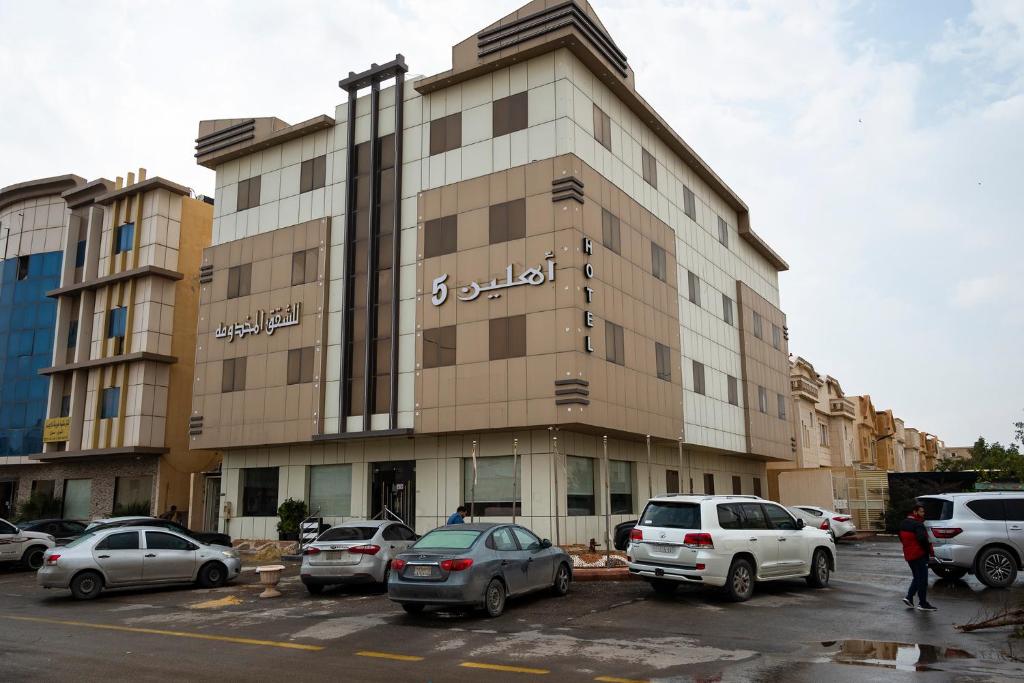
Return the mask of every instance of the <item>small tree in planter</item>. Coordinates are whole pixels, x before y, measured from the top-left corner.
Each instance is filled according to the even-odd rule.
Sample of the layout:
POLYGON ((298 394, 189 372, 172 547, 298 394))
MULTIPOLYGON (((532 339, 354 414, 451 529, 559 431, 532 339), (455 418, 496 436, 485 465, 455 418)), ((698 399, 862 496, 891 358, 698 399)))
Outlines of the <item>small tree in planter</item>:
POLYGON ((308 509, 304 501, 288 498, 278 507, 278 515, 280 520, 277 525, 277 529, 279 534, 279 540, 291 541, 298 540, 300 523, 305 519, 308 513, 308 509))

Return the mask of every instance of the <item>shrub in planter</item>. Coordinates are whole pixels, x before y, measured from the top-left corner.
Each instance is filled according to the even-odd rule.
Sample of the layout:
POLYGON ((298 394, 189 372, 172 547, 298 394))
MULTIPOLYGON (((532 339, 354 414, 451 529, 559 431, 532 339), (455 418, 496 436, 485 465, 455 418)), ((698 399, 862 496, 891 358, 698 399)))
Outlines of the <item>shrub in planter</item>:
POLYGON ((279 534, 279 540, 298 540, 299 528, 300 523, 308 516, 308 509, 304 501, 288 498, 279 506, 278 511, 279 521, 277 525, 277 530, 279 534))
POLYGON ((62 500, 59 498, 53 498, 41 493, 33 493, 28 500, 21 504, 18 510, 18 519, 21 521, 30 521, 38 519, 53 518, 58 518, 62 517, 62 500))
POLYGON ((151 516, 151 505, 149 501, 140 502, 115 505, 112 512, 112 516, 116 517, 125 516, 134 516, 147 517, 151 516))

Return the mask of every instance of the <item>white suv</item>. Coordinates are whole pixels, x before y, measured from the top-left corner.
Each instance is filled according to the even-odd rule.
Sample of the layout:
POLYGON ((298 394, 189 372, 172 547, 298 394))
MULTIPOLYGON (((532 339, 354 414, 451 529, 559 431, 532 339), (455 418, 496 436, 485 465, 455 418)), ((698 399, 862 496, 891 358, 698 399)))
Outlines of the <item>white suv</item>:
POLYGON ((25 569, 38 570, 43 564, 43 559, 45 551, 55 546, 55 538, 48 534, 21 530, 16 526, 0 518, 0 562, 19 562, 25 569))
POLYGON ((825 587, 836 566, 835 543, 827 532, 805 525, 782 506, 755 496, 667 495, 650 499, 631 535, 627 555, 630 573, 649 581, 656 592, 671 593, 681 583, 719 587, 735 602, 751 598, 756 581, 803 578, 815 588, 825 587))

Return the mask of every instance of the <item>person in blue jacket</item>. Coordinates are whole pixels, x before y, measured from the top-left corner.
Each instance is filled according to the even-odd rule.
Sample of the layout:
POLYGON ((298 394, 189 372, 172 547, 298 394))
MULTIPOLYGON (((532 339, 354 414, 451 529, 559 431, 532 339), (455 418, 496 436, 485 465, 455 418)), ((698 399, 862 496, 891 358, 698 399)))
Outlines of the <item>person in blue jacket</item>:
POLYGON ((448 519, 446 523, 447 525, 460 524, 464 524, 464 518, 469 510, 464 505, 460 505, 457 509, 448 519))

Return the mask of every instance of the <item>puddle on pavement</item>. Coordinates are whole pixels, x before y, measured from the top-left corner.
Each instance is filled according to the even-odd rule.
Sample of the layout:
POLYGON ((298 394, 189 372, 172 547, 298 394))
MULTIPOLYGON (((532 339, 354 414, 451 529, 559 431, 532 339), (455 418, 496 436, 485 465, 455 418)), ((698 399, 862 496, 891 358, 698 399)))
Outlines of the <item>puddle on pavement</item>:
POLYGON ((822 641, 821 646, 830 649, 829 659, 837 663, 888 668, 900 671, 922 672, 942 670, 942 663, 956 660, 975 659, 974 655, 961 649, 924 644, 861 640, 822 641))

